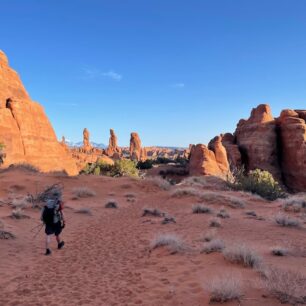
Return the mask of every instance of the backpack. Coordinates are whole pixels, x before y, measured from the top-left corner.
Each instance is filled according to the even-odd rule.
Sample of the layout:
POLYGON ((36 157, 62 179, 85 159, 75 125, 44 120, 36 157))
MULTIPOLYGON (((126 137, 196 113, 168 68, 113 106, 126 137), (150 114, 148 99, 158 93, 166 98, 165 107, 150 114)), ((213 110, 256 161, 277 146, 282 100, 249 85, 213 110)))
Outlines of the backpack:
POLYGON ((47 225, 53 225, 54 223, 55 215, 58 214, 57 207, 57 206, 54 200, 48 200, 45 206, 44 207, 42 215, 42 221, 47 225))

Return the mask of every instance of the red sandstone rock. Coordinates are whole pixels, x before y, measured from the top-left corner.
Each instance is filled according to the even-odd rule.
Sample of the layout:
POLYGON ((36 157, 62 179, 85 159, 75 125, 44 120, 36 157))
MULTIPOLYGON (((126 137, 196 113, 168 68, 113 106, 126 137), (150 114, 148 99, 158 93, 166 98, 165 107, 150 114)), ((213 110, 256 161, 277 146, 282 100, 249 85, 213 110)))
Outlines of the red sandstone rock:
POLYGON ((91 151, 92 147, 90 143, 90 134, 87 128, 84 128, 83 133, 83 148, 85 152, 91 151))
POLYGON ((5 167, 11 164, 26 162, 38 167, 42 171, 60 171, 65 170, 68 174, 75 175, 78 173, 76 166, 71 157, 60 144, 57 140, 55 133, 41 105, 31 100, 23 85, 17 73, 8 66, 8 60, 4 53, 0 50, 0 142, 4 142, 6 156, 3 166, 5 167))
POLYGON ((191 149, 189 167, 189 173, 191 176, 208 175, 220 176, 225 174, 218 163, 216 159, 215 153, 211 150, 208 149, 205 145, 201 144, 197 144, 196 146, 192 146, 191 149))
POLYGON ((212 139, 207 147, 215 153, 215 158, 221 171, 225 174, 229 172, 229 163, 227 157, 227 153, 225 148, 222 143, 222 137, 220 136, 216 136, 213 140, 212 139))
POLYGON ((282 110, 280 117, 276 120, 279 127, 281 150, 281 164, 283 177, 286 185, 294 191, 306 191, 306 123, 304 117, 306 111, 282 110))
POLYGON ((221 135, 222 139, 222 143, 226 150, 227 154, 228 161, 230 166, 230 168, 240 168, 242 165, 241 159, 241 155, 237 144, 236 143, 235 137, 230 133, 225 133, 227 134, 221 135))
POLYGON ((106 154, 111 157, 113 157, 116 152, 116 158, 121 155, 121 150, 118 145, 117 137, 113 129, 110 129, 110 132, 109 145, 106 151, 106 154))
POLYGON ((138 134, 134 132, 132 134, 131 132, 130 145, 130 149, 129 147, 130 154, 130 158, 137 161, 141 160, 141 154, 142 150, 141 145, 141 141, 138 134))
POLYGON ((275 121, 271 113, 270 106, 263 104, 252 110, 250 118, 247 120, 240 120, 237 126, 235 133, 236 140, 242 155, 242 161, 247 170, 252 170, 257 168, 267 170, 279 181, 281 177, 278 159, 278 151, 277 140, 276 125, 275 121))

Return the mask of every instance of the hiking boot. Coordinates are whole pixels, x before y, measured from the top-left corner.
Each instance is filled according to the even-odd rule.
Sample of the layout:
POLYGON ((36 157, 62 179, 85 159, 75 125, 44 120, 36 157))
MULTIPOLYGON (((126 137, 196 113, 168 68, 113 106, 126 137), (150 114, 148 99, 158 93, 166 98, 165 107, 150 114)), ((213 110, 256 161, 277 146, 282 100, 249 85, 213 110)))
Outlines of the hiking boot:
POLYGON ((51 255, 51 250, 50 249, 46 249, 46 251, 45 255, 51 255))
POLYGON ((63 247, 65 243, 64 242, 64 241, 60 241, 62 242, 58 243, 58 249, 64 248, 63 247))

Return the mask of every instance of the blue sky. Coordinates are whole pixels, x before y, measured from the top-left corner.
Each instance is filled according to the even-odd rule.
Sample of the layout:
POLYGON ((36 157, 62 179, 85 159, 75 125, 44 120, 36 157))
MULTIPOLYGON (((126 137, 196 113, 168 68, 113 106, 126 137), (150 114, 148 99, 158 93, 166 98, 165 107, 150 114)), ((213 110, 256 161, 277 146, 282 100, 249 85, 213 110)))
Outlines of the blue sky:
POLYGON ((120 145, 128 145, 130 131, 138 131, 144 145, 186 146, 190 143, 206 143, 217 134, 234 130, 239 118, 248 118, 251 108, 261 103, 270 103, 275 117, 279 115, 281 109, 288 108, 299 109, 306 108, 306 0, 152 0, 26 0, 1 0, 0 21, 0 47, 8 56, 12 67, 18 71, 31 97, 43 105, 60 139, 63 134, 70 140, 77 141, 82 139, 82 131, 85 126, 91 131, 91 141, 108 143, 109 128, 114 128, 118 136, 120 145))

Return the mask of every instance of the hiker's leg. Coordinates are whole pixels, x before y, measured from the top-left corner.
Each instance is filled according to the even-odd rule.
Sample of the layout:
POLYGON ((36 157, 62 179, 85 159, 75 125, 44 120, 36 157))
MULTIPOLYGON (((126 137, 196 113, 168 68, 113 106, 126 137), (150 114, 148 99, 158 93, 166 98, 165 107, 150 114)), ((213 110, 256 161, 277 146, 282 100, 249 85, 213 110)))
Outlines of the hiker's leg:
POLYGON ((56 235, 57 244, 58 243, 62 242, 61 241, 60 235, 56 235))
POLYGON ((49 248, 51 237, 50 235, 46 235, 46 249, 50 249, 49 248))

